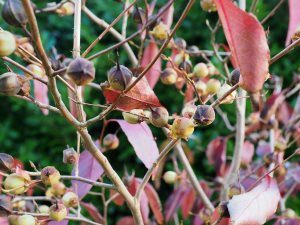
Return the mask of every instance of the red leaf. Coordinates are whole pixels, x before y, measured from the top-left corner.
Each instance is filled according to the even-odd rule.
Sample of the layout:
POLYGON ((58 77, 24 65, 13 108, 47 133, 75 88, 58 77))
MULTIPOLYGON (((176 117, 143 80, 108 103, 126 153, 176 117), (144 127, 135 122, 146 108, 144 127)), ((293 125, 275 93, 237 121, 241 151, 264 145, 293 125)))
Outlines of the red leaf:
POLYGON ((132 217, 128 216, 126 217, 124 217, 119 220, 116 225, 135 225, 134 220, 132 217))
MULTIPOLYGON (((212 220, 212 224, 214 224, 220 217, 220 213, 219 215, 218 209, 214 209, 216 210, 214 211, 211 219, 212 220)), ((220 222, 216 223, 219 225, 230 225, 230 219, 228 218, 222 218, 220 222)))
POLYGON ((217 138, 210 142, 206 150, 206 154, 208 158, 209 163, 214 166, 216 171, 219 176, 223 176, 225 171, 226 165, 226 152, 227 138, 221 137, 217 137, 217 138))
MULTIPOLYGON (((118 108, 125 111, 129 111, 133 109, 146 109, 150 107, 157 107, 161 106, 161 105, 157 97, 147 81, 144 77, 118 102, 117 107, 118 108)), ((117 99, 121 92, 119 91, 107 88, 103 88, 103 93, 106 99, 107 103, 113 103, 117 99)))
POLYGON ((7 217, 0 217, 0 224, 3 225, 9 225, 7 217))
POLYGON ((100 214, 98 210, 93 204, 89 203, 81 202, 80 205, 84 207, 88 212, 92 218, 93 218, 94 222, 101 223, 103 223, 103 218, 101 214, 100 214))
POLYGON ((262 87, 268 74, 268 70, 270 55, 265 33, 259 21, 252 15, 247 13, 236 6, 235 6, 231 0, 215 0, 218 12, 225 34, 228 43, 234 59, 241 72, 241 86, 249 92, 257 92, 262 89, 262 87))
POLYGON ((174 191, 168 198, 165 205, 165 218, 167 222, 171 219, 172 219, 177 210, 182 203, 183 198, 186 191, 185 187, 182 185, 175 190, 174 191))
MULTIPOLYGON (((33 81, 34 85, 34 96, 36 100, 44 104, 49 104, 48 92, 48 88, 47 85, 44 84, 37 80, 35 80, 33 81)), ((44 115, 48 115, 49 114, 49 110, 44 108, 40 110, 42 111, 44 115)))
MULTIPOLYGON (((141 67, 146 67, 155 57, 158 54, 159 50, 159 49, 156 43, 152 39, 146 48, 145 48, 141 62, 141 67)), ((145 75, 149 84, 151 88, 155 88, 154 87, 159 79, 162 65, 161 58, 159 57, 149 71, 145 75)))
POLYGON ((291 117, 292 117, 293 113, 293 108, 288 104, 289 103, 285 101, 279 106, 276 116, 279 122, 281 122, 283 124, 287 124, 291 117))
POLYGON ((228 208, 232 222, 236 225, 255 224, 264 224, 268 218, 273 215, 276 211, 278 203, 280 199, 280 195, 278 187, 276 181, 269 176, 267 176, 260 184, 250 191, 244 194, 236 195, 230 200, 228 204, 228 208))
MULTIPOLYGON (((103 173, 104 171, 102 167, 101 166, 91 154, 86 150, 85 150, 80 154, 79 161, 79 176, 85 178, 95 181, 98 180, 103 173)), ((72 183, 73 190, 77 193, 80 198, 84 197, 89 191, 92 187, 92 185, 87 183, 73 180, 72 183)), ((73 168, 72 175, 73 173, 74 176, 75 172, 73 168)))
POLYGON ((300 1, 298 0, 289 0, 289 25, 288 32, 286 40, 286 46, 290 44, 292 36, 299 30, 300 26, 300 1))
POLYGON ((146 123, 144 122, 137 124, 130 124, 123 120, 109 120, 112 121, 118 122, 121 128, 126 135, 129 141, 132 145, 138 158, 141 160, 148 169, 153 165, 154 161, 158 158, 159 152, 157 145, 150 129, 146 123))
POLYGON ((163 224, 164 220, 162 212, 162 209, 161 202, 157 193, 151 184, 148 183, 145 187, 144 191, 145 191, 146 194, 149 201, 149 204, 152 211, 158 224, 163 224))
POLYGON ((263 120, 268 121, 271 117, 271 116, 275 114, 278 108, 283 102, 285 98, 282 92, 280 93, 276 93, 271 95, 268 99, 263 107, 262 111, 261 112, 260 116, 263 120))
POLYGON ((245 165, 249 165, 247 164, 251 163, 254 153, 254 146, 251 142, 247 141, 245 141, 243 146, 241 162, 245 165))
POLYGON ((172 25, 173 21, 174 11, 174 4, 172 4, 163 14, 161 19, 164 24, 165 24, 168 29, 170 29, 172 25))
POLYGON ((186 219, 187 219, 190 214, 190 213, 192 210, 194 204, 195 198, 196 200, 196 195, 195 191, 191 188, 188 190, 187 190, 185 195, 184 196, 183 201, 181 206, 182 210, 183 218, 186 219))
POLYGON ((112 189, 110 191, 110 198, 116 195, 116 196, 113 200, 114 203, 118 206, 122 206, 125 202, 124 198, 116 191, 112 189))

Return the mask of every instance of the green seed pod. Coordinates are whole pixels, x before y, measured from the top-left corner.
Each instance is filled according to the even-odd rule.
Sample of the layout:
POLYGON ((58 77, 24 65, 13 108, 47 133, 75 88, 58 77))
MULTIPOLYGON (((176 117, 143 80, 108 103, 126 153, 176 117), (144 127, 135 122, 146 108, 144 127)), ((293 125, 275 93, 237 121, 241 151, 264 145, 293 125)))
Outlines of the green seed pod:
POLYGON ((21 27, 25 25, 28 21, 28 19, 22 3, 21 0, 6 0, 6 1, 2 9, 2 16, 3 18, 9 25, 17 27, 21 27))
POLYGON ((52 205, 50 208, 50 210, 49 217, 55 221, 61 221, 65 219, 67 215, 67 211, 66 207, 62 204, 57 204, 59 203, 52 205))
POLYGON ((131 81, 133 76, 132 72, 126 67, 118 64, 118 65, 115 66, 111 68, 107 74, 109 83, 111 88, 117 90, 121 90, 119 91, 125 90, 131 81))

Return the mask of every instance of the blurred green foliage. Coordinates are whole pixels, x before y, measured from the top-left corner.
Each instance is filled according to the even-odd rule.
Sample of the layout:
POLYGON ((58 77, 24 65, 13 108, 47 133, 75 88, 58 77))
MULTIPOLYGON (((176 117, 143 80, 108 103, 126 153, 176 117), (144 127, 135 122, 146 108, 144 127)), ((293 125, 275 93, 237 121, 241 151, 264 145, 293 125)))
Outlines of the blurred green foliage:
MULTIPOLYGON (((54 165, 64 174, 70 174, 71 167, 62 164, 62 151, 68 145, 76 147, 76 132, 61 116, 52 113, 48 116, 43 116, 39 109, 33 105, 17 99, 0 96, 0 144, 1 152, 6 152, 21 160, 28 168, 30 159, 39 168, 49 165, 54 165)), ((61 17, 55 14, 39 14, 37 16, 43 42, 47 51, 51 56, 51 50, 54 46, 61 54, 71 57, 73 34, 73 16, 61 17)), ((201 10, 198 0, 176 34, 176 37, 183 37, 189 45, 196 45, 201 49, 211 49, 210 32, 206 25, 206 19, 213 25, 217 19, 217 13, 207 13, 201 10)), ((214 171, 205 158, 204 151, 209 141, 218 136, 229 134, 222 119, 218 116, 212 126, 196 129, 195 136, 189 143, 195 157, 194 168, 199 178, 211 180, 214 175, 214 171)), ((141 176, 147 171, 135 155, 125 136, 120 131, 118 135, 121 140, 121 145, 118 150, 107 152, 107 156, 120 175, 124 174, 125 169, 130 172, 135 171, 137 176, 141 176)), ((268 38, 272 56, 284 48, 288 24, 288 6, 286 1, 277 13, 263 25, 268 32, 268 38)), ((297 71, 300 64, 299 48, 270 67, 270 73, 281 76, 284 80, 285 85, 292 81, 293 74, 297 71)), ((172 113, 180 114, 184 98, 176 91, 175 87, 164 86, 159 82, 154 89, 163 105, 172 113)), ((122 11, 122 4, 112 0, 88 0, 87 5, 95 14, 109 23, 122 11)), ((83 15, 82 22, 82 51, 86 48, 103 30, 83 15)), ((115 64, 115 52, 110 52, 109 54, 94 60, 97 72, 96 83, 106 81, 106 71, 115 64)), ((278 1, 259 1, 257 16, 260 20, 265 17, 278 1)), ((105 103, 104 98, 100 92, 86 88, 85 93, 85 101, 91 103, 105 103)), ((109 34, 93 49, 93 53, 112 45, 118 42, 109 34)), ((109 219, 113 221, 120 216, 128 214, 125 208, 109 207, 109 216, 118 215, 114 218, 109 219)), ((174 21, 176 21, 186 4, 186 0, 176 0, 174 21)), ((235 124, 235 110, 233 105, 221 107, 227 113, 232 124, 235 124)), ((99 137, 103 122, 99 122, 89 129, 94 139, 99 137)), ((0 17, 0 27, 23 36, 22 30, 9 27, 0 17)), ((160 129, 152 127, 153 132, 159 144, 166 139, 160 129)), ((171 187, 164 184, 159 193, 164 202, 171 190, 171 187)), ((86 111, 89 118, 96 115, 100 112, 100 108, 85 106, 86 111)), ((288 206, 298 210, 298 216, 300 213, 300 199, 293 199, 288 206)), ((120 61, 130 67, 130 63, 124 51, 120 48, 120 61)), ((138 29, 130 17, 128 27, 128 35, 138 29)), ((217 42, 225 42, 221 28, 217 35, 217 42)), ((64 102, 68 101, 65 87, 58 85, 64 97, 64 102)), ((108 127, 106 133, 115 132, 117 127, 113 124, 108 127)), ((38 7, 44 7, 47 1, 34 1, 38 7)), ((234 140, 230 139, 228 147, 231 154, 234 144, 234 140)), ((109 116, 115 118, 121 118, 121 113, 115 112, 109 116)), ((6 65, 1 61, 0 72, 6 71, 6 65)), ((97 203, 99 197, 89 197, 85 198, 97 203)), ((167 0, 159 0, 157 5, 163 5, 167 0)), ((122 27, 120 22, 115 27, 118 31, 122 27)), ((248 101, 247 113, 252 112, 248 101)), ((197 58, 192 60, 195 64, 202 59, 197 58)), ((143 6, 143 1, 138 1, 138 5, 143 6)), ((140 39, 136 38, 134 42, 138 44, 140 39)), ((212 59, 219 67, 217 59, 212 59)), ((138 48, 133 47, 136 53, 138 48)), ((16 71, 20 72, 16 68, 12 67, 16 71)))

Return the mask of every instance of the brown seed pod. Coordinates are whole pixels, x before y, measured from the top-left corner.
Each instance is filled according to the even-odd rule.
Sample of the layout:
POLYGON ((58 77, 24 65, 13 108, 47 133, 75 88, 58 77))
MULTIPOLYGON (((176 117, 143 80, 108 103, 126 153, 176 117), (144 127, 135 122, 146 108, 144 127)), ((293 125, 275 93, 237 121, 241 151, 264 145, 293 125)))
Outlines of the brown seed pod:
POLYGON ((174 42, 177 48, 182 49, 182 50, 186 49, 187 45, 186 41, 182 38, 175 38, 174 42))
POLYGON ((131 81, 133 76, 132 72, 126 67, 122 65, 117 64, 117 65, 113 67, 109 70, 107 74, 109 83, 111 88, 117 90, 125 90, 131 81))
POLYGON ((67 69, 67 73, 69 77, 76 85, 80 86, 85 85, 89 83, 94 80, 95 76, 95 70, 93 62, 91 62, 86 59, 79 57, 73 60, 72 60, 67 69))
POLYGON ((67 164, 75 164, 77 161, 79 157, 77 152, 73 149, 75 148, 68 148, 64 150, 63 153, 63 162, 67 164))
POLYGON ((230 77, 230 82, 233 86, 238 83, 239 83, 240 75, 240 70, 238 69, 234 69, 231 74, 230 77))
POLYGON ((103 139, 103 146, 107 149, 112 150, 118 148, 119 144, 119 140, 117 136, 114 134, 107 134, 103 139))
POLYGON ((179 69, 184 71, 188 74, 190 74, 192 72, 193 68, 192 64, 190 60, 184 60, 184 61, 180 63, 178 67, 179 69))
POLYGON ((170 68, 166 68, 166 69, 162 71, 160 78, 162 83, 168 85, 170 85, 175 84, 178 76, 176 71, 174 69, 170 68))
POLYGON ((149 117, 150 123, 155 126, 160 128, 166 126, 168 124, 169 114, 167 110, 163 107, 159 107, 151 109, 151 113, 149 117))
POLYGON ((21 27, 25 25, 28 21, 28 19, 22 3, 21 0, 6 0, 4 5, 2 9, 2 16, 5 21, 10 25, 12 26, 21 27))
POLYGON ((146 20, 146 13, 144 9, 140 7, 135 7, 133 13, 132 12, 132 17, 135 23, 139 24, 143 24, 146 20))
POLYGON ((30 94, 30 83, 28 79, 26 77, 18 75, 18 78, 21 85, 20 92, 19 90, 18 95, 23 96, 29 96, 30 94))
POLYGON ((5 95, 12 96, 18 94, 21 89, 22 84, 21 83, 19 77, 18 79, 18 75, 12 72, 7 72, 0 76, 0 93, 5 95))
POLYGON ((212 106, 208 105, 201 105, 197 106, 197 109, 193 118, 197 123, 197 124, 206 126, 212 123, 215 119, 215 112, 212 106))

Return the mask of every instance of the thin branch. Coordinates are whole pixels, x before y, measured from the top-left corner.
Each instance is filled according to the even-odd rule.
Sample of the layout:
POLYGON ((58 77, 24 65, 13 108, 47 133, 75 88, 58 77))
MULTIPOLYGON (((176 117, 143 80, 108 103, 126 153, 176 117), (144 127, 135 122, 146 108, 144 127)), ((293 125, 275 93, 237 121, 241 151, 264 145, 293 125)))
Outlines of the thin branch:
POLYGON ((271 59, 269 63, 269 65, 271 65, 278 60, 287 54, 291 51, 296 47, 298 46, 300 42, 300 38, 298 39, 297 40, 293 42, 280 52, 273 57, 271 59))
POLYGON ((90 184, 96 187, 100 187, 110 189, 116 189, 116 187, 114 185, 110 184, 103 183, 101 182, 97 182, 86 178, 73 176, 62 175, 61 178, 61 179, 68 180, 75 180, 90 184))
POLYGON ((269 13, 261 22, 261 24, 263 24, 270 18, 274 15, 275 15, 276 12, 284 2, 286 0, 280 0, 276 5, 269 13))

